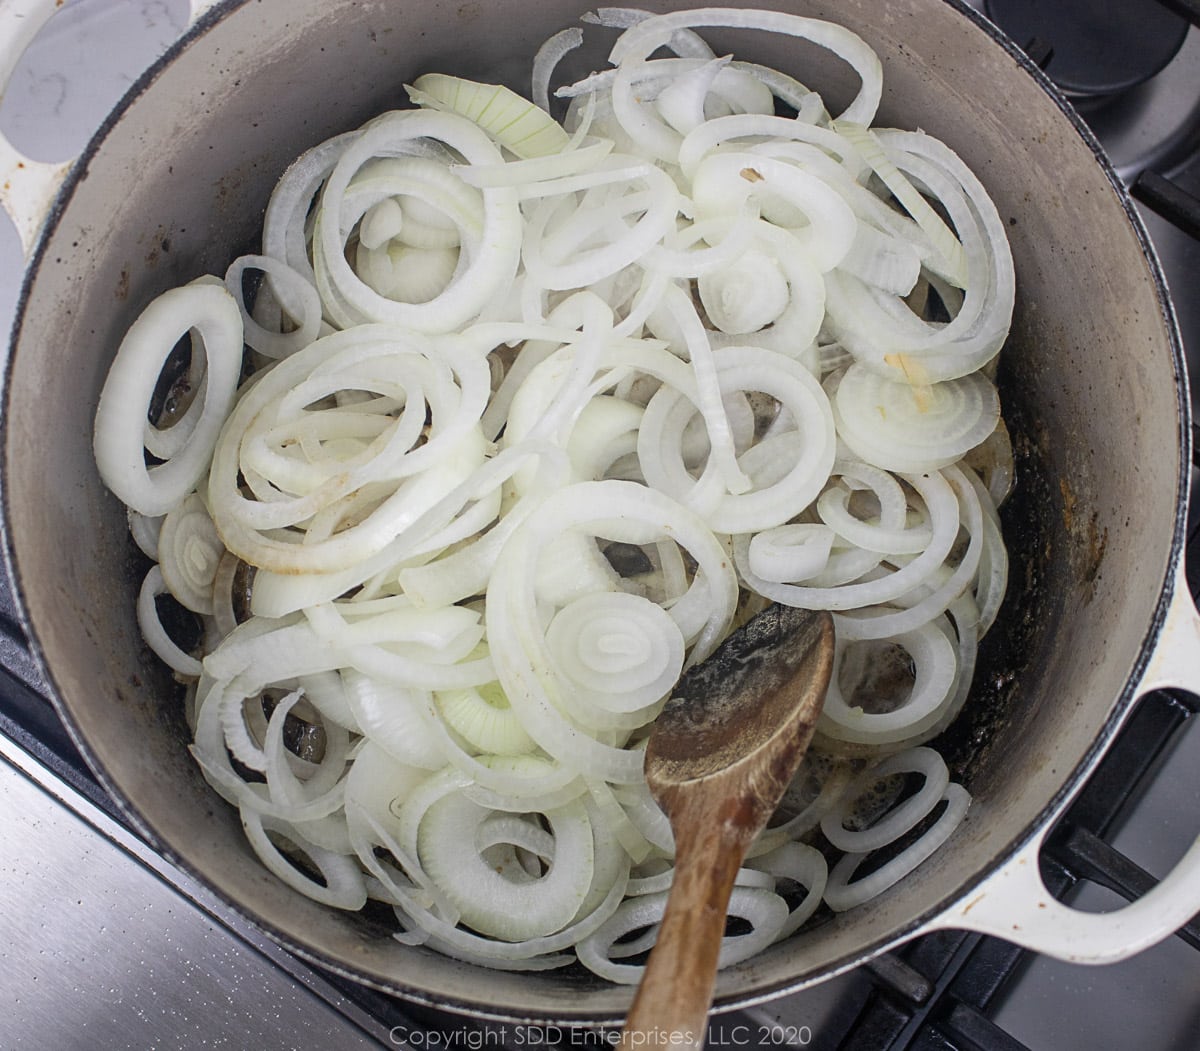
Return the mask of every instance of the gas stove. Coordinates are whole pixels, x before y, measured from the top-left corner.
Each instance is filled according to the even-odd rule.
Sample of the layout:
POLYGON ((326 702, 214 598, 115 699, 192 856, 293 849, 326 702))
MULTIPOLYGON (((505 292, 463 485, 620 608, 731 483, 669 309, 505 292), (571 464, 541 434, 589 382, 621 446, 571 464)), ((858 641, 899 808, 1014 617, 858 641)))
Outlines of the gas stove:
MULTIPOLYGON (((605 1046, 608 1037, 594 1032, 464 1021, 375 993, 320 970, 276 946, 147 846, 126 826, 58 723, 16 618, 6 580, 0 584, 0 813, 8 814, 0 841, 0 984, 9 993, 0 1025, 0 1047, 256 1047, 264 1050, 310 1046, 441 1048, 605 1046)), ((875 1051, 906 1048, 1056 1051, 1124 1046, 1171 1049, 1195 1046, 1200 972, 1200 916, 1175 937, 1123 964, 1090 969, 1040 957, 994 939, 954 931, 929 935, 808 991, 713 1019, 709 1046, 875 1051)), ((1191 373, 1200 374, 1200 27, 1198 0, 1124 0, 1119 6, 1090 0, 970 0, 1046 70, 1095 132, 1136 199, 1172 291, 1191 373)), ((1079 907, 1098 911, 1140 894, 1181 855, 1196 834, 1200 800, 1200 697, 1165 691, 1144 698, 1099 769, 1048 840, 1040 863, 1049 889, 1079 907)), ((178 34, 187 17, 183 0, 75 0, 50 22, 18 69, 0 108, 0 127, 31 155, 56 160, 79 148, 136 72, 178 34)), ((14 233, 0 226, 0 317, 10 317, 21 266, 14 233)), ((1193 595, 1200 593, 1200 502, 1194 468, 1188 568, 1193 595)))

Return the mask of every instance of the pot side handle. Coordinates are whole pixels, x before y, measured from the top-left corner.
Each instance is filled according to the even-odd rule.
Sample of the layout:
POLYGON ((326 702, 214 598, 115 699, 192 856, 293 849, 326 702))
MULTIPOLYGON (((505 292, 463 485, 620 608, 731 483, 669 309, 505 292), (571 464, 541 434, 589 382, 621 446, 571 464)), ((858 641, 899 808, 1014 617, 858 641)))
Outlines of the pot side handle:
MULTIPOLYGON (((931 923, 930 927, 964 929, 992 935, 1043 954, 1073 963, 1098 964, 1115 962, 1134 956, 1172 935, 1200 911, 1200 835, 1168 875, 1143 897, 1114 911, 1099 913, 1082 912, 1058 901, 1047 890, 1041 878, 1038 858, 1045 837, 1054 824, 1051 820, 1036 837, 979 886, 931 923)), ((1172 600, 1153 653, 1139 686, 1139 695, 1156 689, 1174 687, 1200 694, 1200 618, 1188 592, 1181 561, 1172 600)))
MULTIPOLYGON (((12 220, 18 233, 24 255, 28 257, 53 206, 58 192, 76 158, 58 162, 44 162, 27 157, 0 132, 0 204, 12 220)), ((5 92, 19 61, 46 22, 64 5, 65 0, 0 0, 0 97, 5 92)), ((209 9, 219 0, 190 0, 188 29, 209 9)))

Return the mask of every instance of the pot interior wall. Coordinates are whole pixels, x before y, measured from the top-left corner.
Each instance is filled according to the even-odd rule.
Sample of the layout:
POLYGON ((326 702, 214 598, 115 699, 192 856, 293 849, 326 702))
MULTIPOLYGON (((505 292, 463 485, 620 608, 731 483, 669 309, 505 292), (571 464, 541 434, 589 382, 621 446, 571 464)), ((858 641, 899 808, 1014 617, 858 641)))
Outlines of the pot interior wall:
MULTIPOLYGON (((387 987, 426 999, 499 1013, 560 1018, 620 1014, 629 996, 573 971, 524 976, 478 970, 392 941, 383 927, 300 900, 263 871, 244 844, 237 817, 208 790, 186 751, 186 729, 172 687, 138 639, 132 610, 139 577, 123 511, 99 483, 90 454, 91 419, 106 369, 126 327, 153 295, 205 272, 222 273, 232 257, 253 247, 271 185, 300 150, 404 100, 402 85, 428 69, 506 81, 521 89, 536 44, 586 9, 584 3, 352 3, 347 0, 266 0, 235 7, 166 66, 106 132, 53 227, 30 285, 9 380, 6 461, 9 540, 22 599, 64 708, 106 778, 171 854, 288 942, 387 987)), ((993 194, 1012 237, 1019 284, 1017 320, 1002 372, 1003 396, 1021 451, 1021 493, 1008 514, 1014 565, 1008 607, 978 673, 981 699, 946 743, 976 797, 969 817, 952 842, 913 878, 867 909, 849 914, 722 976, 718 994, 727 1002, 808 981, 898 936, 975 880, 1033 824, 1104 730, 1141 651, 1169 563, 1179 487, 1178 363, 1143 253, 1109 182, 1067 120, 987 34, 941 0, 795 2, 789 9, 839 20, 874 44, 886 64, 883 122, 933 132, 961 152, 993 194)), ((854 87, 846 71, 808 46, 744 33, 713 33, 719 48, 776 65, 843 100, 854 87)), ((575 63, 599 66, 600 53, 575 63)))

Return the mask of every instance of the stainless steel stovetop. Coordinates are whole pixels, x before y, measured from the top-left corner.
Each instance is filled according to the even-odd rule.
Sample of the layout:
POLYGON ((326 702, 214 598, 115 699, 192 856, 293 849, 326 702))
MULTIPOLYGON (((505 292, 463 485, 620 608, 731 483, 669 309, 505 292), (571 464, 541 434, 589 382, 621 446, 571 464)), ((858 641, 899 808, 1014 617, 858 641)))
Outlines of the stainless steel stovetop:
MULTIPOLYGON (((0 1047, 31 1049, 401 1047, 416 1049, 606 1046, 595 1034, 470 1023, 425 1012, 342 982, 281 950, 143 844, 116 816, 41 695, 41 682, 17 624, 6 582, 0 582, 0 930, 0 1047)), ((1176 1051, 1200 1046, 1200 923, 1127 963, 1097 969, 1061 964, 973 934, 935 934, 816 989, 715 1021, 710 1046, 839 1049, 945 1048, 1065 1051, 1129 1046, 1176 1051)), ((1082 908, 1104 909, 1120 900, 1103 882, 1134 893, 1147 873, 1165 873, 1200 831, 1200 698, 1159 694, 1148 697, 1042 857, 1046 878, 1082 908)), ((0 108, 0 125, 26 152, 48 161, 77 151, 137 72, 176 37, 187 16, 185 0, 75 0, 53 19, 21 65, 0 108)), ((1076 104, 1102 140, 1123 179, 1156 207, 1179 191, 1200 197, 1200 30, 1178 24, 1161 32, 1183 36, 1181 50, 1150 80, 1099 100, 1077 97, 1076 104)), ((1075 85, 1096 70, 1094 23, 1117 9, 1098 0, 1012 1, 1006 13, 995 0, 996 21, 1008 18, 1014 39, 1075 85), (1066 18, 1086 16, 1083 30, 1032 24, 1050 8, 1066 18)), ((1193 376, 1200 376, 1200 217, 1183 215, 1181 226, 1146 205, 1141 209, 1172 290, 1193 376)), ((22 267, 14 233, 0 217, 0 322, 7 330, 22 267)), ((1120 10, 1173 8, 1200 16, 1197 0, 1123 0, 1120 10)), ((1162 41, 1128 41, 1123 49, 1144 62, 1162 41)), ((1125 77, 1127 55, 1101 57, 1106 76, 1125 77)), ((1200 577, 1200 552, 1192 552, 1190 571, 1200 577)))

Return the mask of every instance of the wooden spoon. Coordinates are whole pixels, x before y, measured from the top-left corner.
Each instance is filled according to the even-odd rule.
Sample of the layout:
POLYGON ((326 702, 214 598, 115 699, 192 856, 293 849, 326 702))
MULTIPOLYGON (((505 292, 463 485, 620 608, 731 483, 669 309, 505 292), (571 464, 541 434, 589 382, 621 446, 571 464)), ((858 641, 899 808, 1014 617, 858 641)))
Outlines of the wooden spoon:
POLYGON ((750 844, 772 815, 806 752, 823 703, 833 664, 834 636, 830 614, 772 605, 728 638, 716 652, 685 674, 653 727, 643 763, 650 791, 669 819, 675 838, 675 875, 662 923, 622 1034, 622 1051, 703 1046, 727 912, 735 877, 750 844))

